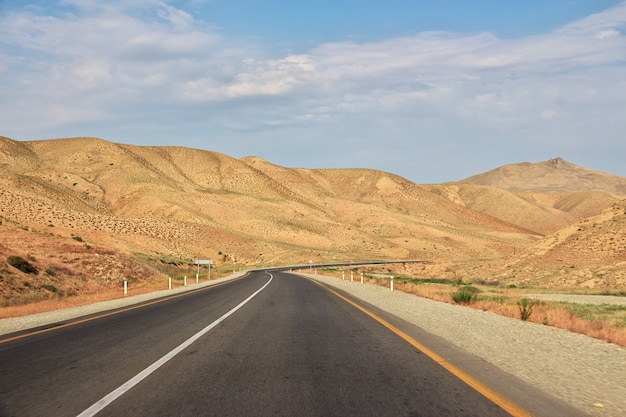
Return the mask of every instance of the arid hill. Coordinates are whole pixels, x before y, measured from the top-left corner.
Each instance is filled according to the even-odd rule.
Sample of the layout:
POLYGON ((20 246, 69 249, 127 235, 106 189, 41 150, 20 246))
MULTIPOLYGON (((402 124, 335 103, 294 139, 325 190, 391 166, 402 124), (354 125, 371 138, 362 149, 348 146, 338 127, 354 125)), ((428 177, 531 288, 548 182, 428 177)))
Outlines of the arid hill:
POLYGON ((626 178, 581 167, 559 157, 536 163, 521 163, 505 165, 490 171, 464 179, 459 183, 466 183, 490 186, 513 191, 521 191, 533 193, 560 192, 591 192, 595 191, 613 195, 626 196, 626 178))
POLYGON ((622 200, 598 214, 572 224, 550 235, 531 246, 516 259, 511 260, 502 276, 505 279, 515 278, 528 285, 536 286, 546 282, 555 287, 577 287, 596 288, 605 286, 609 288, 625 288, 626 278, 626 200, 622 200))
POLYGON ((506 165, 490 171, 467 178, 456 183, 451 183, 440 186, 432 186, 431 190, 457 203, 480 212, 520 226, 542 235, 550 234, 573 223, 595 215, 626 197, 626 178, 581 167, 559 158, 555 158, 537 163, 523 163, 506 165))
MULTIPOLYGON (((145 283, 162 277, 164 264, 188 268, 193 259, 214 259, 216 270, 243 267, 376 259, 425 259, 433 262, 421 268, 421 273, 438 273, 466 267, 470 269, 504 277, 503 271, 482 268, 483 264, 497 265, 529 259, 545 236, 596 215, 622 201, 616 192, 599 189, 568 190, 550 194, 528 190, 520 191, 467 183, 419 185, 391 173, 362 169, 287 169, 255 157, 236 159, 219 153, 179 147, 161 147, 122 145, 95 138, 78 138, 20 142, 0 136, 0 281, 4 300, 28 298, 55 290, 75 294, 93 291, 103 285, 117 285, 123 278, 145 283), (26 274, 8 263, 9 256, 20 256, 38 269, 36 274, 26 274)), ((624 285, 623 280, 600 280, 595 285, 624 285)), ((620 254, 605 259, 619 263, 620 254)), ((580 168, 585 175, 594 172, 580 168)))
POLYGON ((430 186, 430 190, 451 200, 458 204, 496 218, 512 223, 541 235, 553 233, 564 227, 598 213, 625 198, 598 191, 584 191, 542 192, 514 191, 491 186, 462 183, 430 186))

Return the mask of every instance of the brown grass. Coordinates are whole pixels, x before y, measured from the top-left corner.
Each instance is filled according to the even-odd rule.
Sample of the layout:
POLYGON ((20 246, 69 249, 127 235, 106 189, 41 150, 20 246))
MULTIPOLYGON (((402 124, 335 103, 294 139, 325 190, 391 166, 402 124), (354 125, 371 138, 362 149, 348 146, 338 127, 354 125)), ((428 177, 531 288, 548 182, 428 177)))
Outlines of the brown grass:
MULTIPOLYGON (((99 302, 123 298, 123 287, 113 289, 100 287, 96 284, 92 282, 93 287, 91 291, 87 288, 83 288, 84 293, 78 296, 52 297, 41 300, 27 300, 23 303, 18 303, 0 308, 0 319, 4 318, 17 317, 33 314, 48 312, 61 309, 86 305, 99 302)), ((168 289, 169 282, 166 277, 158 281, 144 282, 134 285, 129 283, 128 290, 128 296, 139 295, 168 289)), ((183 276, 172 278, 172 288, 183 287, 183 276)), ((188 286, 196 284, 195 275, 186 277, 188 286)), ((213 280, 219 277, 217 273, 211 275, 213 280)), ((200 277, 200 282, 206 282, 206 277, 200 277)))
MULTIPOLYGON (((562 329, 626 347, 626 328, 617 317, 600 319, 588 319, 575 315, 571 309, 558 303, 541 301, 536 304, 528 321, 562 329)), ((517 289, 495 289, 487 287, 481 295, 488 297, 466 305, 473 308, 513 318, 520 318, 520 312, 516 302, 521 298, 517 289), (489 299, 489 295, 496 295, 500 300, 489 299)), ((394 290, 442 302, 452 303, 451 293, 457 291, 458 287, 442 284, 417 284, 400 281, 396 279, 394 283, 394 290)), ((389 288, 389 279, 366 276, 364 282, 389 288)), ((324 271, 323 275, 342 279, 341 271, 324 271)), ((360 273, 354 273, 354 281, 360 281, 360 273)), ((345 280, 350 280, 350 271, 345 271, 345 280)))
MULTIPOLYGON (((595 319, 588 319, 575 315, 571 309, 557 303, 541 301, 536 304, 533 311, 528 320, 535 323, 547 325, 577 333, 626 347, 626 328, 617 318, 595 319)), ((520 318, 520 313, 517 302, 521 297, 512 290, 507 290, 501 301, 488 300, 479 300, 467 306, 509 317, 520 318)), ((458 288, 443 285, 429 284, 398 283, 394 285, 394 289, 419 296, 444 302, 452 303, 450 294, 458 288)))

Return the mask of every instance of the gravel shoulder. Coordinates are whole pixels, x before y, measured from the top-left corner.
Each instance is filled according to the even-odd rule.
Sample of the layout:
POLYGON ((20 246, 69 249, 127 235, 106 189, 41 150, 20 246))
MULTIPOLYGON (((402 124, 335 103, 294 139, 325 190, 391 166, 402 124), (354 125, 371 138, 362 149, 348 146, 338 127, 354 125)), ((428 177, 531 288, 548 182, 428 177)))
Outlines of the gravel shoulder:
MULTIPOLYGON (((593 416, 620 417, 626 416, 626 349, 592 338, 547 326, 522 321, 467 307, 439 302, 380 287, 318 275, 300 274, 337 288, 348 293, 450 342, 459 348, 479 357, 539 389, 556 397, 593 416)), ((0 335, 6 334, 147 301, 152 299, 219 283, 239 277, 246 272, 240 272, 225 278, 180 288, 135 296, 52 312, 16 318, 0 319, 0 335)))
POLYGON ((556 397, 593 416, 626 417, 626 348, 582 335, 551 327, 523 321, 468 307, 440 302, 396 291, 392 292, 386 288, 311 274, 301 274, 337 288, 447 340, 458 347, 477 356, 539 389, 556 397))

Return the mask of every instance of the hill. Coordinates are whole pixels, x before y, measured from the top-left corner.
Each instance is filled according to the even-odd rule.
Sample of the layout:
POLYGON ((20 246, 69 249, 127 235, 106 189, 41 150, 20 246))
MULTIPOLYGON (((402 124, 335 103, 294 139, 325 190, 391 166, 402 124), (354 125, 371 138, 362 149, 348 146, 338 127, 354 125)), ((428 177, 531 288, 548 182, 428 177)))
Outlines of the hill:
POLYGON ((548 284, 553 287, 562 288, 624 288, 626 281, 626 200, 622 200, 596 215, 570 225, 542 239, 531 246, 516 259, 512 259, 501 276, 505 280, 510 281, 514 280, 523 285, 535 286, 548 284))
POLYGON ((531 192, 527 191, 513 191, 492 186, 470 184, 466 183, 456 183, 452 184, 436 185, 428 187, 431 191, 445 197, 458 204, 472 209, 482 213, 517 225, 543 236, 554 232, 575 222, 596 214, 618 202, 623 198, 598 191, 531 192))
POLYGON ((460 183, 466 183, 490 186, 513 191, 521 191, 537 193, 555 192, 591 192, 595 191, 618 196, 626 197, 626 178, 581 167, 559 157, 536 163, 521 163, 505 165, 490 171, 461 180, 460 183))
MULTIPOLYGON (((492 266, 532 252, 542 237, 599 213, 620 201, 619 197, 600 190, 571 190, 548 193, 533 191, 504 189, 465 182, 436 185, 419 185, 391 173, 364 169, 287 169, 256 157, 236 159, 219 153, 179 147, 155 147, 118 144, 95 138, 76 138, 21 142, 0 136, 0 279, 3 283, 3 304, 56 295, 50 289, 81 295, 119 284, 124 278, 147 285, 171 270, 194 275, 193 259, 214 259, 216 274, 241 267, 379 259, 425 259, 433 262, 420 268, 423 274, 437 274, 452 270, 449 265, 464 265, 478 271, 487 259, 492 266), (28 260, 38 269, 38 274, 24 274, 5 261, 12 255, 28 260)), ((623 281, 606 281, 606 285, 623 285, 623 281)), ((492 275, 504 276, 500 270, 489 270, 492 275)))
POLYGON ((626 178, 581 167, 559 158, 555 158, 537 163, 522 163, 505 165, 490 171, 467 178, 458 182, 430 186, 430 190, 456 203, 496 218, 512 223, 541 235, 547 235, 580 220, 595 215, 626 197, 626 178))

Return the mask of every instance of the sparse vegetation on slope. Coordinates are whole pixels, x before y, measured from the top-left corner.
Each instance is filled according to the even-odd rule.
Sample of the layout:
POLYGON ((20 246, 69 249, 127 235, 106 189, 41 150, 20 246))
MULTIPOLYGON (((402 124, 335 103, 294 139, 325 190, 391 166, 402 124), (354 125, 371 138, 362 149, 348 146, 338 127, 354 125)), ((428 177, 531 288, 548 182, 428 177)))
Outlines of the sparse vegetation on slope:
MULTIPOLYGON (((181 276, 195 259, 214 259, 216 272, 232 270, 235 259, 238 268, 374 259, 429 259, 433 263, 406 268, 415 277, 442 277, 470 281, 478 276, 505 284, 576 287, 582 285, 623 291, 625 284, 623 205, 620 198, 600 190, 581 192, 570 190, 548 194, 526 190, 520 192, 470 184, 418 185, 391 173, 362 169, 287 169, 254 157, 235 159, 222 154, 179 147, 141 147, 112 143, 94 137, 22 142, 0 137, 0 255, 26 258, 38 271, 37 282, 25 278, 24 272, 0 261, 0 275, 3 300, 28 300, 32 293, 42 297, 82 297, 128 277, 135 287, 160 280, 164 273, 156 259, 178 259, 181 276)), ((567 165, 568 187, 573 187, 577 167, 567 165)), ((555 166, 531 167, 535 173, 555 166)))

